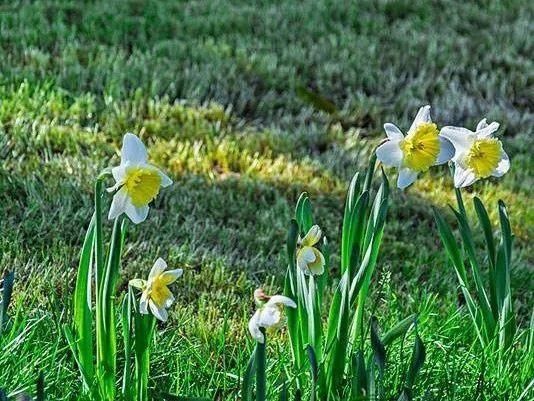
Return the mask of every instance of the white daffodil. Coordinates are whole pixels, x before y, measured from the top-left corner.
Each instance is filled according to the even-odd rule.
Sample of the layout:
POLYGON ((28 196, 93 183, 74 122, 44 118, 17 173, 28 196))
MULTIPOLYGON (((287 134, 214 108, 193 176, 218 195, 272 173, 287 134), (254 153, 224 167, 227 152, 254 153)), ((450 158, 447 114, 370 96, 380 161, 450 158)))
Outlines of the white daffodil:
POLYGON ((417 178, 418 174, 427 171, 431 166, 445 163, 450 160, 454 153, 454 148, 448 140, 439 135, 436 124, 432 122, 430 115, 430 106, 428 105, 420 108, 406 136, 405 137, 398 127, 390 123, 383 125, 388 138, 386 142, 379 146, 376 151, 377 158, 385 165, 395 167, 399 169, 399 174, 397 182, 398 188, 403 189, 412 184, 417 178))
POLYGON ((303 239, 299 238, 298 243, 299 248, 298 248, 296 257, 297 261, 297 266, 307 274, 320 275, 324 273, 325 260, 323 254, 314 246, 321 240, 322 232, 318 225, 313 225, 303 239))
POLYGON ((501 141, 492 135, 499 129, 499 123, 493 122, 488 125, 485 118, 478 123, 475 133, 466 128, 449 126, 443 127, 440 134, 447 139, 454 145, 455 151, 452 161, 455 163, 454 183, 457 188, 464 187, 472 185, 475 181, 492 176, 495 177, 502 177, 510 168, 510 161, 507 154, 503 149, 501 141))
POLYGON ((173 303, 175 299, 168 286, 174 282, 183 274, 183 269, 178 269, 166 271, 167 267, 166 263, 162 258, 158 258, 154 264, 149 274, 148 280, 136 279, 130 280, 129 285, 136 288, 140 289, 142 292, 139 309, 141 314, 148 314, 148 308, 156 318, 164 322, 167 320, 168 316, 167 310, 173 303))
POLYGON ((148 214, 149 208, 148 204, 157 196, 161 187, 166 187, 172 184, 172 180, 156 167, 147 163, 147 151, 144 145, 138 137, 130 133, 124 135, 121 153, 121 162, 119 166, 112 168, 112 174, 116 182, 115 186, 108 188, 108 192, 112 192, 116 191, 113 198, 108 217, 109 219, 113 219, 124 213, 136 224, 145 220, 148 214))
POLYGON ((297 307, 296 303, 289 298, 281 295, 267 296, 262 289, 257 289, 254 293, 255 301, 258 307, 257 310, 250 320, 248 326, 251 336, 260 343, 264 343, 265 339, 263 334, 260 328, 269 329, 276 329, 283 325, 284 321, 282 314, 284 304, 287 307, 295 308, 297 307))

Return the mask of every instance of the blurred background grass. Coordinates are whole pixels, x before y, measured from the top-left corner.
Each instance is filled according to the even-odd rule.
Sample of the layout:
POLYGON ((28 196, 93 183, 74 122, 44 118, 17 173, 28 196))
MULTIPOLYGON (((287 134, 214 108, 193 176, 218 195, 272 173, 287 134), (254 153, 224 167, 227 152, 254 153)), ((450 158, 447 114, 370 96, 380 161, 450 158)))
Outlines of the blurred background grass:
MULTIPOLYGON (((137 132, 150 147, 151 159, 171 173, 177 183, 156 201, 147 223, 131 229, 124 267, 124 279, 147 272, 157 255, 189 271, 189 279, 177 285, 179 300, 173 326, 190 346, 183 355, 218 361, 191 373, 190 382, 177 380, 163 351, 156 381, 180 388, 209 389, 230 395, 245 356, 239 344, 244 341, 252 287, 268 281, 276 288, 285 269, 283 247, 288 223, 299 192, 311 192, 317 219, 336 250, 346 185, 384 135, 381 125, 393 121, 406 130, 420 105, 431 103, 437 125, 462 125, 473 128, 481 117, 500 121, 503 142, 512 159, 512 170, 502 180, 477 183, 472 189, 494 213, 499 198, 508 204, 516 238, 513 283, 524 325, 532 309, 533 265, 532 157, 533 90, 533 3, 527 0, 461 1, 316 1, 83 1, 58 1, 17 1, 0 4, 0 158, 0 269, 17 269, 19 309, 46 327, 33 341, 43 346, 40 360, 30 346, 27 357, 0 357, 0 383, 16 390, 29 385, 35 365, 52 366, 56 356, 61 363, 58 375, 49 379, 55 399, 67 399, 62 386, 76 388, 71 359, 54 331, 69 303, 83 231, 91 215, 92 180, 101 169, 116 162, 123 132, 137 132), (302 87, 322 95, 339 110, 334 115, 317 110, 302 94, 302 87), (186 327, 200 315, 205 319, 193 329, 186 327)), ((403 194, 395 190, 379 263, 379 279, 391 286, 389 296, 375 295, 389 322, 428 303, 428 337, 448 332, 450 318, 459 326, 453 307, 459 297, 453 269, 448 266, 431 217, 430 206, 444 207, 453 200, 451 180, 444 167, 435 169, 403 194)), ((469 399, 480 365, 451 364, 462 399, 469 399)), ((457 399, 455 394, 443 393, 442 380, 452 380, 440 370, 426 379, 436 399, 457 399)), ((495 395, 520 384, 506 382, 494 384, 495 395)), ((450 358, 461 361, 465 351, 459 344, 450 358)), ((333 253, 332 276, 338 270, 338 252, 333 253)), ((169 335, 162 342, 173 344, 169 335)))

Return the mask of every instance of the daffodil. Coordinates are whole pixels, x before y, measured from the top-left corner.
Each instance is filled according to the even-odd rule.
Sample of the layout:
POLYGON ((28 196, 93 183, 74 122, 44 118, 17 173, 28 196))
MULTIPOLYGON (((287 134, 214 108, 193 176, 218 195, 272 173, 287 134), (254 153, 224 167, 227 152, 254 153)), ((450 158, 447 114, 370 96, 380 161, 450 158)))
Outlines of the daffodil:
POLYGON ((129 282, 130 286, 140 289, 142 292, 139 309, 141 314, 148 314, 150 310, 156 318, 164 322, 167 320, 168 316, 167 310, 173 303, 175 299, 168 286, 174 282, 183 274, 183 269, 178 269, 166 271, 167 267, 166 263, 162 258, 158 258, 154 264, 148 276, 148 280, 134 279, 129 282))
POLYGON ((495 122, 488 124, 485 118, 478 123, 475 133, 466 128, 449 126, 443 127, 441 131, 441 135, 446 138, 454 145, 455 151, 452 161, 455 163, 454 182, 456 188, 469 186, 479 179, 483 179, 491 176, 496 177, 502 177, 510 168, 510 161, 499 139, 492 137, 499 127, 499 123, 495 122))
POLYGON ((324 273, 325 260, 323 254, 314 246, 321 240, 322 232, 318 225, 313 225, 306 235, 298 240, 298 248, 296 257, 297 259, 297 266, 307 274, 320 275, 324 273))
POLYGON ((430 114, 430 106, 427 105, 420 108, 406 136, 401 131, 398 127, 391 123, 386 123, 384 127, 387 137, 387 141, 378 147, 376 151, 377 158, 385 165, 395 167, 399 169, 397 185, 400 189, 404 189, 413 183, 417 178, 419 174, 428 170, 431 166, 445 163, 450 160, 454 153, 454 148, 451 143, 440 135, 436 124, 432 122, 430 114))
POLYGON ((113 219, 124 213, 136 224, 145 220, 148 214, 149 208, 149 204, 158 194, 161 187, 166 187, 172 184, 172 180, 156 167, 147 163, 147 151, 144 145, 138 137, 130 133, 124 135, 121 153, 121 161, 120 165, 111 169, 112 174, 116 182, 114 186, 108 189, 109 192, 115 192, 109 212, 108 218, 113 219))
POLYGON ((258 308, 250 320, 248 326, 251 335, 258 343, 264 343, 265 339, 263 334, 260 328, 269 329, 276 329, 282 326, 284 322, 283 315, 283 305, 293 308, 297 307, 296 303, 288 297, 279 295, 267 296, 262 289, 257 289, 254 293, 255 302, 258 308))

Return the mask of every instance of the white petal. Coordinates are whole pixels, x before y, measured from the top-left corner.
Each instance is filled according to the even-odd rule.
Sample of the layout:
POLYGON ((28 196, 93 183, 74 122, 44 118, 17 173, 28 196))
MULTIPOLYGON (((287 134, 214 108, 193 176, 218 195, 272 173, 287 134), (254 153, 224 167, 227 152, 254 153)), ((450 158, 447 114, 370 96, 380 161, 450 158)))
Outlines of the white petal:
POLYGON ((142 222, 147 218, 149 210, 149 206, 148 205, 139 207, 134 206, 131 202, 127 202, 126 204, 125 211, 126 214, 134 224, 138 224, 142 222))
POLYGON ((308 232, 302 240, 301 242, 306 245, 308 246, 312 246, 316 244, 320 240, 322 233, 321 228, 317 225, 313 225, 309 230, 308 232))
POLYGON ((477 179, 473 171, 469 169, 464 168, 461 164, 457 163, 455 165, 454 184, 456 188, 466 187, 472 185, 477 179))
POLYGON ((158 307, 151 299, 149 302, 149 306, 152 313, 156 318, 163 322, 166 322, 168 318, 168 314, 165 308, 158 308, 158 307))
POLYGON ((143 314, 148 314, 148 292, 146 291, 144 291, 141 296, 139 308, 140 313, 143 314))
POLYGON ((160 170, 156 168, 157 171, 161 178, 161 187, 166 187, 170 186, 173 182, 167 175, 160 170))
POLYGON ((129 281, 129 285, 135 288, 142 289, 144 289, 146 285, 146 281, 142 279, 133 279, 129 281))
POLYGON ((404 189, 410 185, 417 179, 418 173, 408 168, 401 168, 399 171, 398 179, 397 181, 397 185, 399 189, 404 189))
POLYGON ((477 125, 476 130, 477 131, 479 131, 483 129, 488 126, 486 117, 485 119, 484 117, 482 120, 481 119, 477 125))
POLYGON ((415 130, 421 123, 424 123, 431 122, 430 112, 431 106, 427 105, 420 108, 408 132, 408 134, 409 134, 415 130))
POLYGON ((166 271, 161 274, 161 277, 167 285, 171 284, 176 281, 176 279, 183 275, 183 269, 176 269, 172 270, 166 271))
POLYGON ((171 294, 167 299, 165 302, 165 308, 170 308, 174 302, 175 300, 175 299, 174 295, 171 294))
POLYGON ((167 268, 167 264, 162 258, 158 258, 155 262, 149 274, 149 280, 154 278, 158 276, 164 272, 167 268))
POLYGON ((122 182, 123 179, 126 174, 126 170, 127 166, 125 165, 120 165, 116 167, 113 167, 111 170, 113 177, 117 183, 118 183, 122 182))
POLYGON ((391 123, 388 123, 384 124, 384 129, 389 140, 400 140, 404 139, 404 135, 403 134, 397 126, 391 123))
POLYGON ((130 200, 125 188, 121 188, 118 192, 114 194, 108 215, 108 219, 112 220, 114 219, 126 211, 130 202, 130 200))
POLYGON ((435 165, 439 165, 447 162, 453 157, 455 153, 455 149, 451 142, 443 137, 439 136, 440 146, 440 151, 438 155, 436 160, 435 165))
POLYGON ((492 122, 491 124, 487 125, 483 128, 480 131, 477 126, 477 130, 476 135, 479 138, 484 138, 491 137, 493 133, 497 131, 499 128, 500 124, 496 122, 492 122))
POLYGON ((260 343, 264 343, 264 337, 260 330, 258 322, 259 321, 260 311, 256 311, 255 313, 250 320, 248 324, 248 328, 251 335, 254 339, 260 343))
POLYGON ((267 304, 260 310, 260 314, 258 320, 258 325, 261 327, 267 328, 278 325, 281 320, 281 312, 279 308, 274 306, 270 306, 267 304))
POLYGON ((472 143, 476 138, 476 134, 469 130, 465 128, 459 127, 447 126, 442 128, 439 135, 445 138, 450 141, 455 148, 455 154, 454 159, 457 160, 459 155, 470 149, 472 143))
POLYGON ((400 140, 390 140, 379 146, 376 150, 377 159, 387 166, 398 167, 402 164, 403 157, 403 153, 400 147, 400 140))
POLYGON ((290 298, 285 296, 279 295, 273 295, 266 304, 266 306, 270 306, 280 304, 293 308, 297 307, 296 303, 290 298))
POLYGON ((147 152, 146 148, 140 139, 135 135, 131 133, 126 133, 123 138, 123 143, 121 153, 121 164, 126 164, 124 163, 129 162, 132 164, 146 163, 147 159, 147 152))
POLYGON ((492 176, 496 177, 500 177, 502 176, 509 171, 510 167, 510 161, 508 156, 504 150, 503 149, 501 159, 498 164, 498 165, 492 175, 492 176))

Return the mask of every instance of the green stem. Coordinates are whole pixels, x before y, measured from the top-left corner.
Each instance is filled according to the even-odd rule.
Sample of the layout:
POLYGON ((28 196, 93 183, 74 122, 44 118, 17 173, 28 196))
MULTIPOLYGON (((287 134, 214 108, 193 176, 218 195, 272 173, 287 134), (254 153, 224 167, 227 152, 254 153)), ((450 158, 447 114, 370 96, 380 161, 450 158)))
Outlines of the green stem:
POLYGON ((256 401, 266 401, 266 345, 267 339, 264 327, 260 329, 264 337, 264 343, 257 343, 256 348, 256 352, 255 356, 256 362, 256 401))

